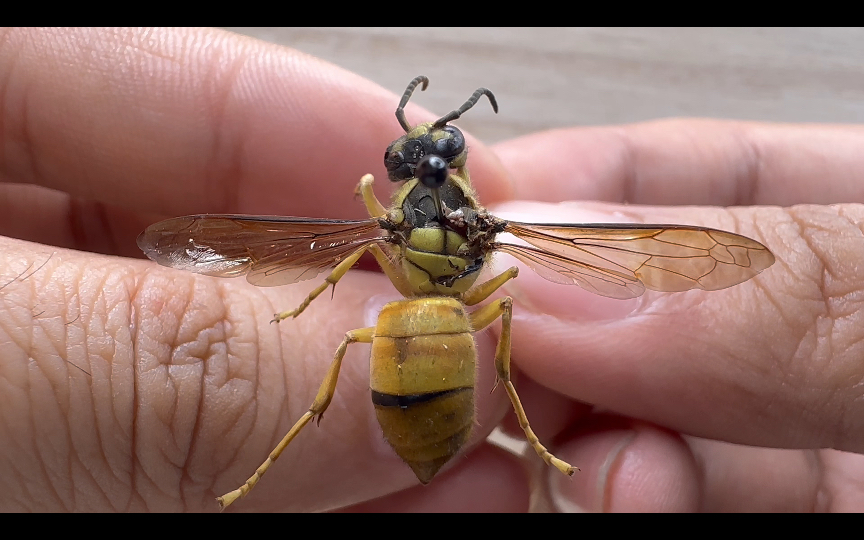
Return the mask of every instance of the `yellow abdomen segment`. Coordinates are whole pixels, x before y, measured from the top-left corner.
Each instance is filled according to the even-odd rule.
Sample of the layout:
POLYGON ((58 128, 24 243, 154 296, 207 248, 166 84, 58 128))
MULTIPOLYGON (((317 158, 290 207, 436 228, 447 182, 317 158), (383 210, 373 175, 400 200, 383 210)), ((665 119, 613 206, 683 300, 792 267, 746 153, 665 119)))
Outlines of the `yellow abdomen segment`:
POLYGON ((372 343, 370 385, 377 416, 386 440, 412 469, 422 483, 428 483, 442 466, 457 453, 469 437, 474 420, 474 391, 476 352, 468 318, 461 303, 457 299, 446 297, 429 297, 392 302, 384 306, 379 317, 372 343))

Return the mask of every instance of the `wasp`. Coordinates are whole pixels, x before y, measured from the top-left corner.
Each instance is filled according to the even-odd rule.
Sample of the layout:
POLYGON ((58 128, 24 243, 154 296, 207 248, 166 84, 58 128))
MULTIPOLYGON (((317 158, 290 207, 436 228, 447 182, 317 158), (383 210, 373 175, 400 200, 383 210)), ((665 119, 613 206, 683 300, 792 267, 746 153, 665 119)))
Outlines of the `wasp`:
POLYGON ((552 455, 534 434, 511 379, 510 353, 513 301, 507 296, 470 311, 519 274, 515 266, 484 282, 476 283, 494 251, 512 255, 543 277, 559 284, 574 284, 599 295, 622 299, 639 297, 646 289, 671 292, 695 289, 718 290, 746 281, 775 262, 770 250, 758 242, 733 233, 706 228, 674 225, 520 223, 497 218, 480 205, 468 175, 466 137, 451 123, 486 96, 497 114, 497 101, 489 89, 479 88, 461 107, 433 122, 410 126, 403 111, 418 84, 425 90, 429 79, 420 75, 407 86, 395 114, 405 133, 389 145, 383 158, 390 181, 401 183, 387 208, 374 195, 372 174, 363 176, 357 188, 371 218, 356 221, 272 216, 196 215, 169 219, 150 226, 137 238, 138 245, 149 258, 163 265, 218 277, 244 276, 255 286, 280 286, 306 280, 333 269, 296 309, 275 314, 275 322, 299 316, 320 294, 338 282, 364 253, 370 253, 404 299, 383 306, 375 326, 347 331, 309 410, 299 419, 265 461, 241 487, 217 499, 223 509, 248 493, 306 424, 324 413, 333 398, 343 357, 351 343, 371 343, 370 381, 371 399, 385 439, 425 485, 468 441, 474 421, 476 349, 472 333, 485 329, 500 318, 503 322, 495 354, 496 382, 505 388, 528 442, 545 462, 569 476, 578 469, 552 455), (498 241, 503 232, 525 241, 519 244, 498 241))

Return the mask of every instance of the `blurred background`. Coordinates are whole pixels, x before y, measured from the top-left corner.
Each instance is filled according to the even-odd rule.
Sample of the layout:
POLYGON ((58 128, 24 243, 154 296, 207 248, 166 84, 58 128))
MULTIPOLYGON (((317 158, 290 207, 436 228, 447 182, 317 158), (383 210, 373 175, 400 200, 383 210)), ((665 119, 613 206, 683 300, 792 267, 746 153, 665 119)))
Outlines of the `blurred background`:
POLYGON ((478 86, 488 87, 498 98, 501 113, 495 116, 486 106, 459 121, 461 125, 487 144, 539 130, 574 125, 619 124, 673 116, 710 117, 789 122, 858 123, 864 121, 864 29, 858 28, 642 28, 416 28, 231 28, 226 29, 298 49, 361 75, 400 95, 411 78, 422 73, 430 78, 430 88, 416 102, 440 115, 460 105, 478 86))

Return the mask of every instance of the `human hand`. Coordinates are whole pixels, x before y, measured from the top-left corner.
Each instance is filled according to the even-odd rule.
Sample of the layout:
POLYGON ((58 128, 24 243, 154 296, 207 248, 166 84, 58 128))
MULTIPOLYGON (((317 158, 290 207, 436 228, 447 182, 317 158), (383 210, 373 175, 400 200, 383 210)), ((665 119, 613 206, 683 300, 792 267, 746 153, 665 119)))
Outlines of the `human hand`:
MULTIPOLYGON (((592 509, 735 509, 816 507, 826 492, 834 508, 855 507, 844 482, 854 481, 858 454, 747 449, 678 436, 672 430, 741 443, 787 448, 833 447, 861 452, 853 385, 863 369, 854 360, 854 264, 862 255, 850 228, 856 209, 741 210, 735 221, 720 209, 624 209, 624 216, 725 228, 755 237, 773 249, 780 262, 753 281, 723 292, 656 295, 628 303, 601 299, 522 274, 515 284, 514 362, 532 376, 516 382, 535 431, 584 471, 566 482, 562 496, 592 509), (591 402, 620 416, 593 413, 572 399, 591 402), (770 471, 758 459, 776 466, 767 488, 753 485, 770 471), (840 247, 826 229, 847 234, 840 247), (827 320, 838 336, 816 332, 827 320), (819 457, 824 467, 807 469, 819 457)), ((0 274, 12 278, 4 293, 3 411, 14 411, 0 433, 2 507, 14 510, 215 510, 214 497, 239 486, 308 406, 345 330, 371 325, 377 307, 397 295, 380 273, 352 272, 340 283, 334 302, 318 302, 297 320, 269 326, 274 311, 295 306, 315 283, 259 290, 240 280, 218 280, 155 267, 148 262, 111 258, 7 240, 0 274)), ((371 171, 383 181, 380 152, 395 136, 394 95, 344 71, 288 50, 216 31, 13 31, 3 35, 0 59, 18 53, 13 77, 7 77, 5 182, 51 187, 56 193, 7 184, 0 220, 2 233, 58 246, 133 256, 136 233, 160 215, 225 212, 355 218, 364 212, 349 196, 360 175, 371 171)), ((556 200, 591 198, 656 204, 783 204, 860 200, 859 184, 842 182, 859 169, 860 131, 853 128, 663 122, 623 128, 550 133, 500 144, 494 153, 472 141, 469 167, 484 204, 517 198, 556 200), (734 156, 747 131, 759 134, 758 188, 736 198, 729 186, 746 185, 747 152, 734 156), (620 140, 644 135, 644 150, 621 160, 620 140)), ((484 444, 424 488, 382 441, 368 397, 368 348, 348 352, 333 403, 320 427, 308 427, 237 510, 391 509, 519 510, 526 506, 527 490, 519 465, 484 444)), ((489 396, 494 335, 479 334, 478 441, 510 408, 501 390, 489 396)), ((562 208, 568 221, 580 220, 586 207, 562 208)), ((408 108, 413 123, 437 116, 408 108)), ((538 210, 514 205, 498 208, 521 212, 538 210)))
POLYGON ((864 207, 853 203, 864 199, 862 176, 864 133, 859 126, 791 125, 701 120, 669 120, 622 127, 583 128, 542 133, 499 144, 494 149, 514 180, 514 198, 554 201, 595 200, 617 203, 507 203, 496 207, 497 214, 527 221, 684 223, 730 230, 758 239, 772 250, 778 262, 750 282, 718 292, 652 293, 631 301, 613 301, 573 288, 562 288, 524 272, 508 291, 525 302, 514 314, 513 359, 534 381, 523 380, 519 392, 531 395, 533 409, 527 411, 541 439, 555 440, 557 456, 580 466, 583 472, 571 481, 546 472, 552 497, 561 508, 621 511, 860 511, 864 506, 864 427, 861 305, 864 207), (677 205, 744 206, 740 208, 682 207, 677 205))
MULTIPOLYGON (((270 325, 274 312, 295 307, 317 281, 270 289, 254 288, 243 280, 220 280, 159 267, 144 259, 134 242, 139 232, 159 218, 201 212, 229 212, 341 218, 365 218, 364 206, 351 196, 360 176, 373 171, 387 190, 381 154, 400 129, 393 115, 399 97, 352 74, 297 52, 216 30, 13 30, 0 34, 4 102, 0 233, 40 243, 3 239, 0 371, 3 422, 0 427, 0 508, 5 510, 80 511, 131 510, 217 510, 216 497, 239 486, 256 468, 294 421, 308 408, 345 331, 366 326, 383 299, 397 297, 392 285, 380 273, 352 272, 340 283, 333 302, 321 300, 296 320, 270 325), (135 259, 102 256, 95 253, 139 257, 135 259)), ((357 345, 347 354, 336 395, 320 427, 310 426, 237 510, 317 510, 342 507, 418 486, 415 478, 382 439, 368 394, 368 346, 357 345)), ((428 490, 415 490, 414 508, 516 509, 526 505, 525 481, 518 465, 495 449, 481 448, 428 490), (504 479, 494 496, 485 492, 504 479)), ((478 186, 491 202, 504 175, 491 152, 471 140, 478 186)), ((506 414, 506 395, 479 392, 477 442, 506 414)), ((493 335, 479 338, 484 360, 479 387, 492 388, 493 335)), ((412 121, 422 114, 411 104, 407 112, 412 121)))

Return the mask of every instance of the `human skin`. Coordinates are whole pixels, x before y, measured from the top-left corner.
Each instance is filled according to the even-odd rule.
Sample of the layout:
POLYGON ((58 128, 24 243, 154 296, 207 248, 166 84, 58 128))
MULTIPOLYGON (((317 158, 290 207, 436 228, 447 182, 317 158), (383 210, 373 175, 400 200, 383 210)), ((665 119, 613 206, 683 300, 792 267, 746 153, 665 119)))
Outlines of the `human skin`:
MULTIPOLYGON (((310 403, 345 331, 373 325, 377 308, 398 296, 386 278, 367 264, 339 281, 333 301, 323 294, 300 318, 270 325, 273 312, 294 308, 319 280, 270 289, 163 268, 142 259, 133 240, 145 226, 163 217, 206 212, 361 218, 365 209, 351 194, 361 175, 372 172, 382 200, 388 189, 380 154, 401 131, 392 114, 398 97, 366 80, 296 51, 215 30, 11 30, 0 31, 0 235, 0 337, 0 511, 216 511, 215 497, 240 486, 310 403)), ((548 131, 487 147, 469 137, 471 175, 482 201, 498 214, 528 221, 679 223, 727 229, 760 240, 774 252, 778 262, 746 284, 717 292, 655 293, 621 302, 545 281, 526 270, 505 291, 514 297, 513 362, 523 374, 516 383, 533 428, 557 455, 582 469, 569 480, 551 468, 544 477, 559 508, 614 511, 861 510, 864 506, 864 369, 861 320, 864 206, 864 130, 857 126, 763 124, 704 120, 670 120, 625 126, 548 131)), ((350 346, 334 399, 320 426, 307 427, 252 491, 230 510, 517 511, 528 508, 528 485, 520 462, 482 441, 501 419, 509 433, 520 435, 502 388, 491 394, 495 330, 477 334, 480 359, 475 447, 425 487, 383 442, 368 395, 368 345, 350 346)), ((415 123, 438 117, 412 104, 406 114, 415 123)))

